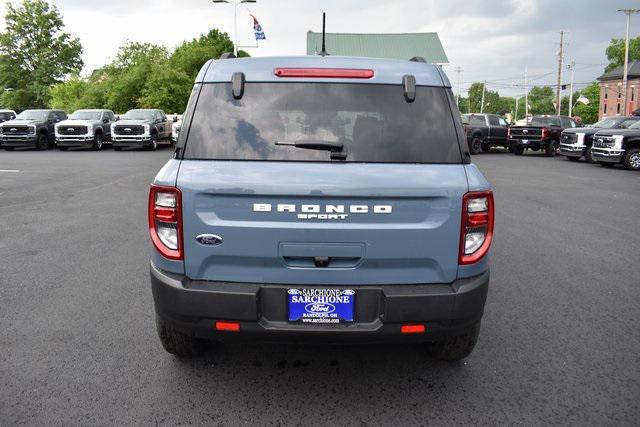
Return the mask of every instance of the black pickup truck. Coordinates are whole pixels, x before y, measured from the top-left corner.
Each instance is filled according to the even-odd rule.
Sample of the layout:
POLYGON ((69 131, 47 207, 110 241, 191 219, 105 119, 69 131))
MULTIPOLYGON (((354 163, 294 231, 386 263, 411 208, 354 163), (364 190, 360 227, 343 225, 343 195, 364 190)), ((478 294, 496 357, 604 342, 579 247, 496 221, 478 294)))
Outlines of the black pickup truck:
POLYGON ((54 145, 55 139, 55 135, 54 128, 55 124, 67 119, 67 115, 63 111, 55 110, 25 110, 14 119, 5 122, 0 125, 0 141, 1 145, 5 150, 10 151, 20 147, 33 147, 41 150, 45 150, 54 145))
POLYGON ((542 115, 533 117, 528 125, 524 126, 511 126, 509 132, 509 143, 512 151, 517 155, 522 155, 525 150, 540 151, 544 151, 548 157, 554 157, 559 147, 562 133, 566 129, 576 127, 576 123, 572 118, 564 116, 556 116, 542 115))
POLYGON ((594 162, 592 155, 593 138, 595 134, 603 130, 626 129, 640 121, 640 116, 623 116, 617 117, 606 118, 588 127, 567 129, 562 133, 560 148, 560 153, 566 157, 569 161, 577 161, 583 156, 587 162, 592 163, 594 162))
POLYGON ((622 164, 626 169, 640 171, 640 121, 638 121, 626 129, 608 129, 598 131, 593 138, 592 154, 593 160, 604 166, 613 166, 616 164, 622 164))
POLYGON ((498 147, 509 148, 508 135, 509 123, 501 116, 494 114, 463 114, 462 121, 470 151, 473 155, 482 152, 489 152, 492 147, 498 147))

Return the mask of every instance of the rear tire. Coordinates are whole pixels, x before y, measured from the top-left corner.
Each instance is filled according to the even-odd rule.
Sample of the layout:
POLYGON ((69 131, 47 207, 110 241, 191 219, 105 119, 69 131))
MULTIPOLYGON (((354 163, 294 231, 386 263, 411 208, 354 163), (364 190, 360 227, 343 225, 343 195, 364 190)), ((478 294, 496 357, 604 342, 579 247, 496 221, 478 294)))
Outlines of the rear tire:
POLYGON ((175 329, 156 315, 156 324, 158 333, 162 346, 166 351, 179 357, 189 358, 201 355, 205 349, 205 341, 188 335, 175 329))
POLYGON ((624 158, 624 165, 626 169, 636 171, 640 170, 640 149, 636 148, 634 149, 628 150, 624 158))
POLYGON ((448 361, 455 361, 463 359, 469 356, 472 352, 477 342, 480 330, 480 322, 467 330, 459 334, 447 337, 440 341, 428 344, 428 351, 431 357, 439 360, 448 361))
POLYGON ((485 144, 482 144, 481 148, 484 153, 486 153, 490 152, 491 148, 492 147, 488 144, 484 143, 485 144))
POLYGON ((557 150, 556 142, 550 142, 545 148, 545 153, 547 157, 554 157, 556 154, 556 148, 557 150))
POLYGON ((471 142, 469 146, 471 154, 475 155, 479 154, 482 150, 482 141, 479 137, 474 137, 471 142))
POLYGON ((513 153, 518 156, 519 156, 523 155, 524 151, 524 147, 521 147, 517 146, 513 148, 513 153))

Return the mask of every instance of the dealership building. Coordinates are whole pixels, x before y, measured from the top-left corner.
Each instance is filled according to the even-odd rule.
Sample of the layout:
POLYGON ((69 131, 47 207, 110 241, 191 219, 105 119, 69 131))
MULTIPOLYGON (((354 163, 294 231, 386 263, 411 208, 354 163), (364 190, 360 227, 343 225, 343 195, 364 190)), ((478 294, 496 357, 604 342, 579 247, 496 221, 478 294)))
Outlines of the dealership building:
MULTIPOLYGON (((624 114, 623 87, 623 78, 624 70, 622 65, 598 77, 600 88, 599 118, 618 116, 624 114)), ((628 80, 626 97, 627 111, 627 115, 640 108, 638 97, 640 89, 640 61, 631 61, 628 67, 628 80)))

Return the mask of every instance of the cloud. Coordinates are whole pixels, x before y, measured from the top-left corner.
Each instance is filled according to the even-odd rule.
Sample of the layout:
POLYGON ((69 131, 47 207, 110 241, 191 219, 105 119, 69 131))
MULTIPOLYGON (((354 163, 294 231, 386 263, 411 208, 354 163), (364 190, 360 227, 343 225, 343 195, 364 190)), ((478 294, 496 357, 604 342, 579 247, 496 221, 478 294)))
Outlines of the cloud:
MULTIPOLYGON (((465 87, 474 81, 487 80, 503 93, 516 93, 520 90, 507 87, 522 81, 526 65, 531 76, 541 76, 534 83, 555 84, 559 30, 567 31, 566 59, 577 61, 576 82, 590 82, 600 74, 606 61, 604 50, 611 38, 623 37, 624 17, 615 10, 628 6, 626 0, 485 0, 481 1, 443 0, 326 0, 320 4, 314 0, 260 0, 255 4, 238 6, 239 44, 254 45, 249 9, 259 18, 268 38, 258 49, 248 49, 253 56, 284 55, 305 55, 307 30, 321 30, 321 12, 328 12, 327 30, 337 32, 404 32, 435 31, 439 34, 451 63, 445 70, 453 82, 458 81, 452 70, 456 66, 463 66, 465 87)), ((109 0, 53 0, 64 16, 68 31, 81 38, 84 47, 85 73, 108 62, 116 53, 119 46, 129 40, 159 43, 172 48, 215 27, 233 35, 233 6, 226 4, 212 4, 210 0, 109 0)), ((640 17, 635 17, 632 35, 639 35, 640 17)), ((0 14, 4 16, 4 4, 0 2, 0 14)))

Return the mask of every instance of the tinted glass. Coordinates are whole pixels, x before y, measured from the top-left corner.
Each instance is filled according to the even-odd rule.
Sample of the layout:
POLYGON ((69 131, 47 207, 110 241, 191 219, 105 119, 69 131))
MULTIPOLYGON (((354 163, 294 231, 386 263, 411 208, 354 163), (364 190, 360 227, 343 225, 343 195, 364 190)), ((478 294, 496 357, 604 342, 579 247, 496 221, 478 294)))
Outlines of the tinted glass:
POLYGON ((290 143, 316 141, 343 144, 347 153, 347 161, 360 162, 417 163, 462 163, 454 120, 444 88, 418 87, 415 103, 406 103, 401 86, 364 84, 284 83, 247 83, 242 100, 233 99, 230 84, 209 84, 203 85, 186 140, 184 158, 197 159, 301 161, 330 161, 330 152, 275 145, 277 141, 290 143))
POLYGON ((13 113, 4 112, 0 112, 0 121, 7 121, 13 119, 14 117, 13 113))
POLYGON ((498 118, 499 117, 493 116, 488 116, 490 125, 495 126, 500 126, 500 122, 498 118))
POLYGON ((638 120, 636 119, 625 119, 627 120, 619 121, 615 127, 618 128, 624 129, 628 128, 638 122, 638 120))
POLYGON ((478 115, 465 115, 464 118, 465 118, 467 123, 471 125, 477 125, 482 126, 486 125, 485 118, 484 116, 478 115))
POLYGON ((631 129, 636 129, 640 128, 640 120, 639 120, 634 123, 634 124, 629 126, 628 128, 631 129))
POLYGON ((533 117, 531 123, 531 125, 538 126, 560 126, 560 121, 558 117, 533 117))

